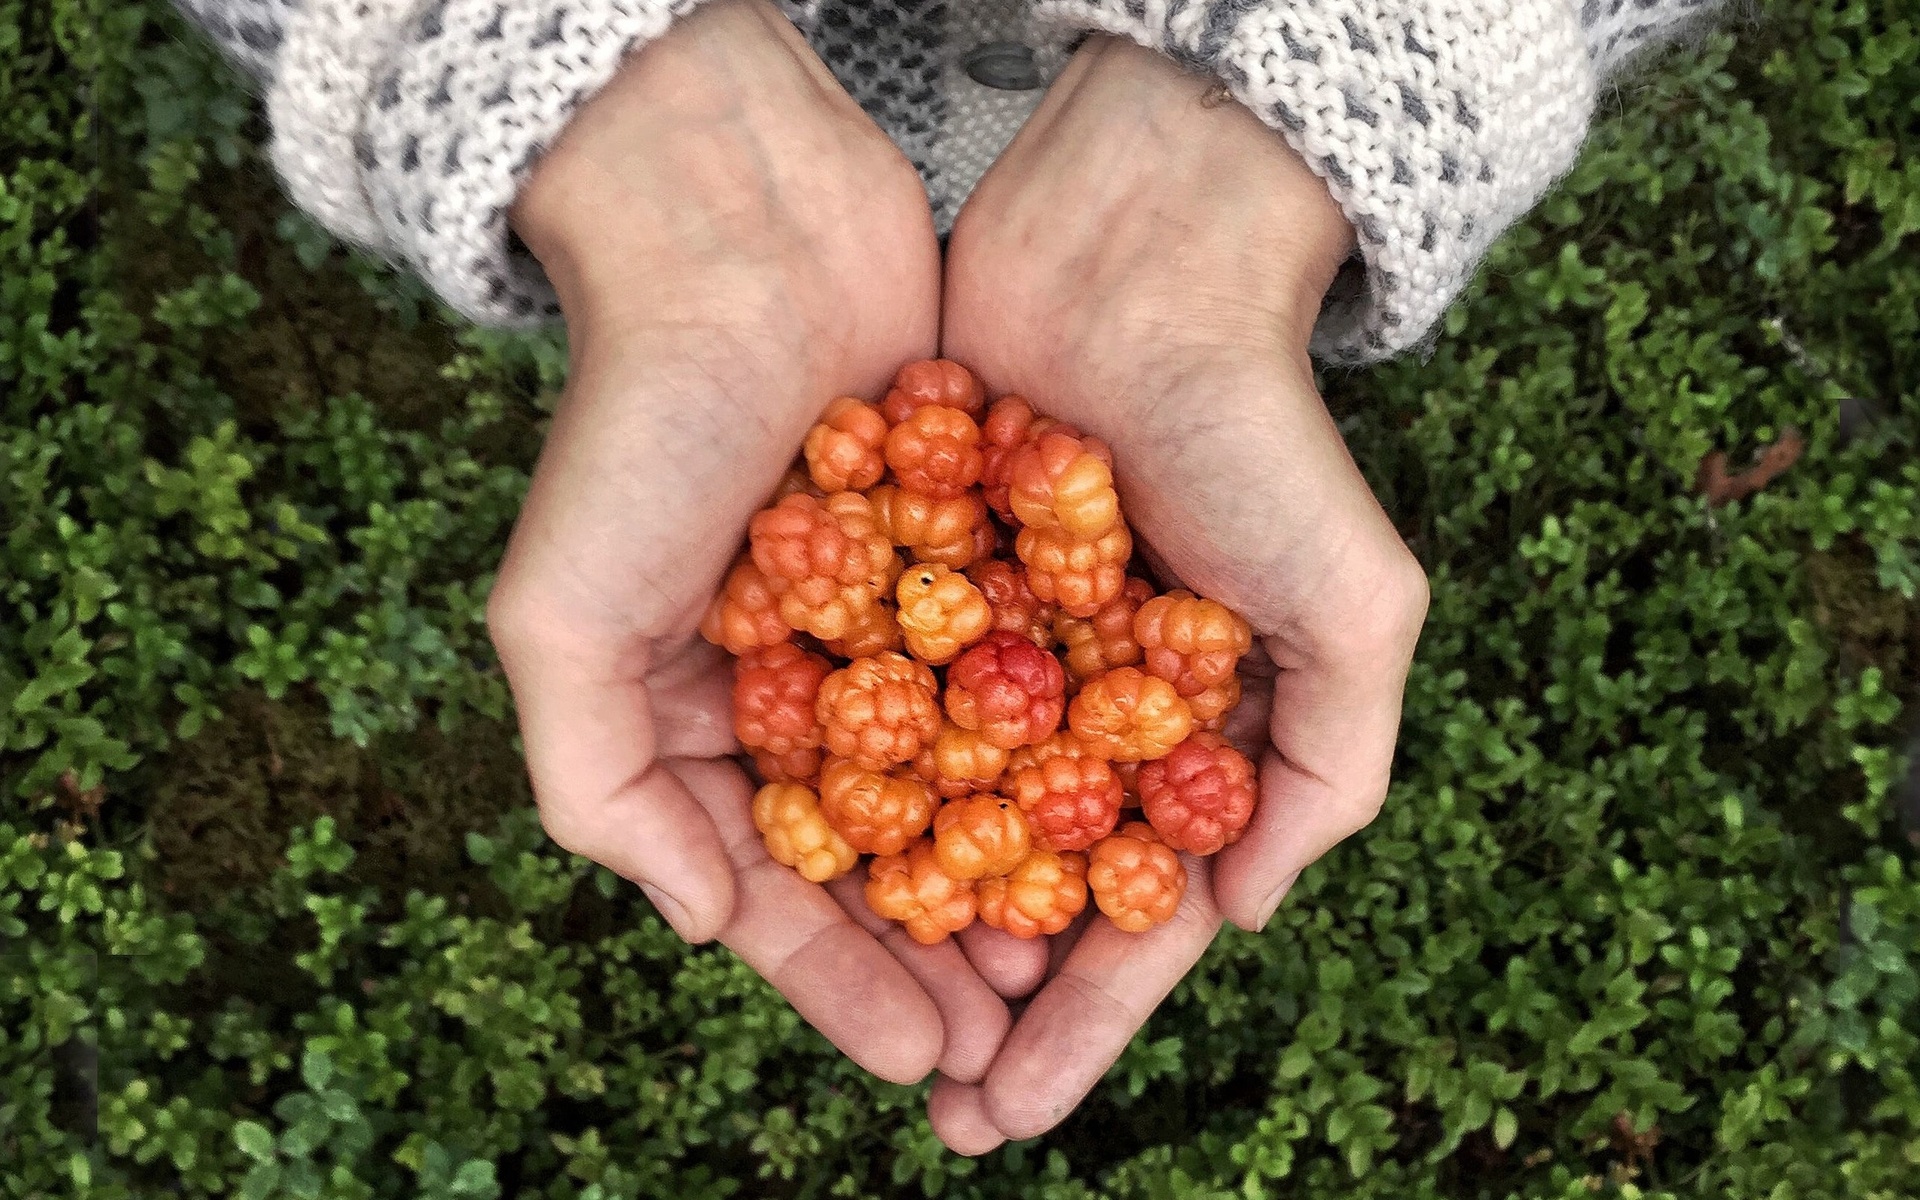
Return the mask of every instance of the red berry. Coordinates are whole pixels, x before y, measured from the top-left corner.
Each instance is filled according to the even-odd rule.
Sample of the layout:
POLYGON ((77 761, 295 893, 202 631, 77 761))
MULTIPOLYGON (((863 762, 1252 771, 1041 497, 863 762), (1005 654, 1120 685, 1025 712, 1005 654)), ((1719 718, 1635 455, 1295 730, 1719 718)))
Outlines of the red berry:
POLYGON ((1051 647, 1056 611, 1055 606, 1040 600, 1028 585, 1025 572, 1017 565, 998 559, 989 559, 970 566, 966 572, 992 608, 994 629, 1024 636, 1044 649, 1051 647))
POLYGON ((764 750, 752 750, 751 755, 758 778, 764 783, 783 782, 796 782, 812 786, 817 782, 823 759, 822 751, 816 747, 796 750, 776 755, 764 750))
POLYGON ((1095 845, 1089 853, 1087 880, 1099 909, 1121 930, 1140 933, 1172 918, 1184 894, 1187 881, 1186 871, 1174 851, 1163 843, 1148 824, 1135 821, 1125 825, 1095 845))
POLYGON ((958 409, 976 418, 984 408, 985 390, 976 376, 961 364, 943 359, 910 362, 898 372, 892 387, 882 403, 882 409, 887 419, 896 424, 904 422, 919 408, 936 405, 958 409))
POLYGON ((981 732, 994 744, 1008 750, 1042 740, 1058 728, 1064 706, 1065 674, 1054 656, 1017 634, 993 632, 960 656, 948 670, 945 708, 955 724, 981 732))
POLYGON ((1249 760, 1214 733, 1195 733, 1162 759, 1141 765, 1138 786, 1145 815, 1157 833, 1172 847, 1199 855, 1210 855, 1238 840, 1251 817, 1256 801, 1255 769, 1249 760))
POLYGON ((742 746, 750 750, 763 750, 777 756, 818 747, 824 734, 815 711, 819 685, 833 670, 832 664, 820 655, 808 653, 792 643, 783 643, 743 656, 736 661, 733 700, 734 730, 742 746))
POLYGON ((1007 776, 1003 789, 1028 818, 1037 846, 1057 851, 1084 850, 1111 832, 1118 821, 1124 798, 1121 780, 1111 764, 1098 758, 1057 755, 1040 764, 1026 767, 1007 776))

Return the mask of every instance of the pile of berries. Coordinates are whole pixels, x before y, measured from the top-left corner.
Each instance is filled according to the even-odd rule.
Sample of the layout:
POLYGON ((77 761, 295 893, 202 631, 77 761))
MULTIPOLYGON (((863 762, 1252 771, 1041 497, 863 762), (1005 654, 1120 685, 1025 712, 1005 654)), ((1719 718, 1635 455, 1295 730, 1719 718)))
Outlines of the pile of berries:
POLYGON ((980 920, 1020 938, 1060 932, 1092 901, 1117 927, 1137 933, 1172 918, 1187 878, 1176 851, 1209 856, 1239 838, 1255 806, 1255 768, 1219 734, 1240 693, 1236 665, 1252 644, 1248 623, 1219 603, 1181 591, 1160 592, 1133 567, 1134 544, 1119 507, 1108 446, 1008 395, 988 405, 981 382, 962 365, 938 359, 906 365, 880 404, 836 398, 804 440, 804 458, 749 526, 748 544, 705 617, 702 634, 737 656, 733 702, 736 733, 762 780, 752 814, 772 857, 818 883, 849 873, 868 854, 867 904, 927 944, 980 920))

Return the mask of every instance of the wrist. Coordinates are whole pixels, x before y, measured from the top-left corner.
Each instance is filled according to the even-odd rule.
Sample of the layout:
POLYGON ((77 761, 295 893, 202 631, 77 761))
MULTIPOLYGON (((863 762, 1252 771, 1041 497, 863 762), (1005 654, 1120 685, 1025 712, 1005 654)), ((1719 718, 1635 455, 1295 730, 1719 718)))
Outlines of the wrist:
POLYGON ((718 214, 744 214, 729 192, 750 190, 787 165, 769 161, 768 145, 782 140, 783 127, 801 126, 814 114, 845 117, 833 111, 846 98, 788 20, 767 0, 710 0, 630 57, 613 79, 577 113, 522 186, 509 215, 511 227, 547 271, 561 297, 633 284, 627 263, 657 257, 661 242, 673 237, 668 208, 700 208, 704 227, 718 214))
POLYGON ((1099 105, 1099 124, 1105 135, 1130 148, 1124 159, 1137 168, 1128 185, 1148 192, 1177 189, 1184 203, 1193 193, 1192 180, 1218 181, 1206 187, 1224 202, 1257 207, 1233 222, 1249 232, 1247 254, 1268 284, 1264 301, 1306 338, 1328 289, 1357 246, 1355 232, 1326 184, 1285 140, 1230 95, 1217 79, 1187 71, 1165 56, 1122 39, 1096 35, 1083 46, 1060 80, 1087 103, 1099 105))

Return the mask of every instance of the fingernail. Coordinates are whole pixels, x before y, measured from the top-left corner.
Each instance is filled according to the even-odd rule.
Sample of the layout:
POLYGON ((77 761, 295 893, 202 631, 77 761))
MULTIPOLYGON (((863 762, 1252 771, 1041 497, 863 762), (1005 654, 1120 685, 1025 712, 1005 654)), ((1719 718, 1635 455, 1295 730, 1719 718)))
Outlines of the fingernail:
POLYGON ((685 924, 688 919, 688 913, 682 905, 656 886, 648 883, 640 883, 640 888, 659 913, 681 936, 685 937, 685 924))
POLYGON ((1280 904, 1299 877, 1300 872, 1296 871, 1285 878, 1276 888, 1262 906, 1254 927, 1256 932, 1263 931, 1280 904))

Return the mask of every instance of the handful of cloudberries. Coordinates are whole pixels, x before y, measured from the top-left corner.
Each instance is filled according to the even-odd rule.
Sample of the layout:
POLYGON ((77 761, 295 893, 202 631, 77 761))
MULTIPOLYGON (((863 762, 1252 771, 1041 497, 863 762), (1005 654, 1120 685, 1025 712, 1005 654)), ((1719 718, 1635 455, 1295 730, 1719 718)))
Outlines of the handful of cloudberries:
POLYGON ((880 404, 836 398, 804 440, 804 457, 750 524, 747 544, 701 624, 702 635, 735 655, 734 727, 761 780, 752 815, 772 858, 817 883, 841 877, 871 854, 864 897, 873 911, 930 945, 978 919, 1022 939, 1062 931, 1092 901, 1115 926, 1137 933, 1172 918, 1187 880, 1176 851, 1209 856, 1239 838, 1255 807, 1255 767, 1219 735, 1241 692, 1235 666, 1252 645, 1249 624, 1222 604, 1182 591, 1159 592, 1133 565, 1133 539, 1120 510, 1109 447, 1008 394, 988 406, 981 382, 961 364, 933 359, 905 365, 880 404))

